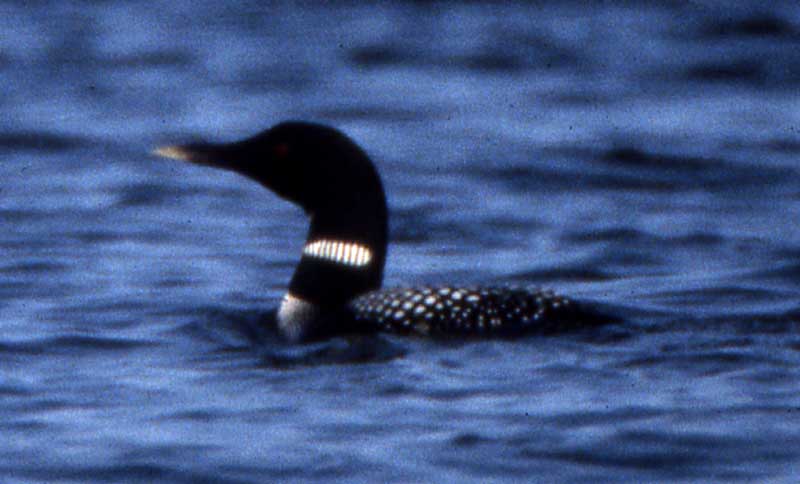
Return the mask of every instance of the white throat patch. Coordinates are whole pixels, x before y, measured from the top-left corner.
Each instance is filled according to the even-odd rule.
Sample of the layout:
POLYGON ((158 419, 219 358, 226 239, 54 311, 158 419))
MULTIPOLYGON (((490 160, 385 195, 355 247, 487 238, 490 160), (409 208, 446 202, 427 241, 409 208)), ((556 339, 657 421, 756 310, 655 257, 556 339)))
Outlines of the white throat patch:
POLYGON ((277 326, 286 339, 292 342, 299 342, 309 328, 309 325, 315 320, 319 313, 319 309, 313 304, 289 293, 287 293, 283 298, 277 314, 277 326))
POLYGON ((327 260, 342 264, 358 267, 367 266, 372 259, 372 251, 366 246, 352 242, 321 239, 306 244, 303 249, 303 254, 308 256, 327 260))

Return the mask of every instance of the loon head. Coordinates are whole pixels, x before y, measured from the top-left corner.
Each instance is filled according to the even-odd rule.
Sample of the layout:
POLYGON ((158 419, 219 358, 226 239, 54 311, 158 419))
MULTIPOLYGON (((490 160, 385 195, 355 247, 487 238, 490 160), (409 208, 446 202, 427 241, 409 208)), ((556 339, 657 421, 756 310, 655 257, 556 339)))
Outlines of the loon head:
POLYGON ((203 165, 234 171, 255 180, 282 197, 297 204, 312 216, 336 204, 360 203, 375 188, 382 193, 380 182, 374 167, 366 154, 352 141, 338 130, 327 126, 305 122, 284 122, 244 140, 230 143, 215 143, 203 142, 163 147, 155 150, 155 154, 203 165))
POLYGON ((329 314, 357 296, 381 287, 387 247, 388 220, 385 196, 379 175, 367 154, 339 130, 323 125, 304 122, 284 122, 249 138, 231 143, 200 142, 159 148, 153 153, 166 157, 233 171, 255 180, 278 195, 300 206, 310 216, 310 226, 302 256, 294 274, 280 311, 293 313, 283 317, 286 328, 281 327, 290 339, 302 339, 316 314, 329 314), (299 331, 288 327, 300 320, 299 331))

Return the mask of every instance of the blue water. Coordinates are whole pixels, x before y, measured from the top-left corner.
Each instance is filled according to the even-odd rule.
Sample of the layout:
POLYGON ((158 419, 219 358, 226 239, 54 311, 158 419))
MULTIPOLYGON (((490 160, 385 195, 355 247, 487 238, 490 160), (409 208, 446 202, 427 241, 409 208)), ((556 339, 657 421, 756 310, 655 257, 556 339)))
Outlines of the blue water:
POLYGON ((800 7, 797 2, 539 2, 532 4, 408 3, 391 6, 178 2, 0 3, 0 224, 0 481, 5 482, 665 482, 796 482, 800 466, 800 7), (277 305, 298 258, 307 223, 301 211, 239 176, 150 156, 154 146, 198 138, 235 141, 285 119, 317 120, 341 128, 370 152, 385 180, 392 219, 386 285, 507 283, 540 285, 616 311, 625 321, 601 329, 525 340, 448 343, 379 335, 290 347, 260 323, 264 313, 277 305))

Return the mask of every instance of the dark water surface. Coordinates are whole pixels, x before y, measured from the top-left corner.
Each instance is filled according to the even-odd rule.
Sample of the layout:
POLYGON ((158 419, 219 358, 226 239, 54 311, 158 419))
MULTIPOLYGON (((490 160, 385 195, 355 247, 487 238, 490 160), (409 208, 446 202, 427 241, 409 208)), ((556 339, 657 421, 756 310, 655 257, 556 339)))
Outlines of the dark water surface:
POLYGON ((534 4, 412 3, 395 6, 243 4, 111 1, 98 3, 0 2, 0 152, 0 481, 5 482, 503 482, 796 482, 800 468, 800 7, 797 2, 539 2, 534 4), (244 178, 149 156, 154 145, 198 137, 233 141, 284 119, 311 119, 339 126, 368 150, 384 176, 392 217, 387 286, 445 282, 537 284, 617 309, 626 322, 599 330, 518 341, 447 343, 381 336, 289 347, 258 323, 262 313, 276 306, 299 256, 306 223, 301 212, 244 178))

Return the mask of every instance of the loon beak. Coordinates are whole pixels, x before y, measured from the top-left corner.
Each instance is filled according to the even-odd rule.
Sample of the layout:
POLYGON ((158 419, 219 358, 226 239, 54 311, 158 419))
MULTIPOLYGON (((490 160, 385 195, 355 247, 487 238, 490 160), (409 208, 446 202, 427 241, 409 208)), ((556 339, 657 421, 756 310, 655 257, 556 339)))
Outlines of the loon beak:
POLYGON ((166 146, 157 148, 150 153, 157 156, 185 161, 191 161, 191 152, 184 147, 180 146, 166 146))
POLYGON ((233 169, 227 164, 226 159, 228 154, 225 145, 219 145, 208 143, 193 143, 195 144, 165 146, 157 148, 151 152, 151 154, 167 158, 190 162, 194 164, 214 167, 226 169, 233 169))

